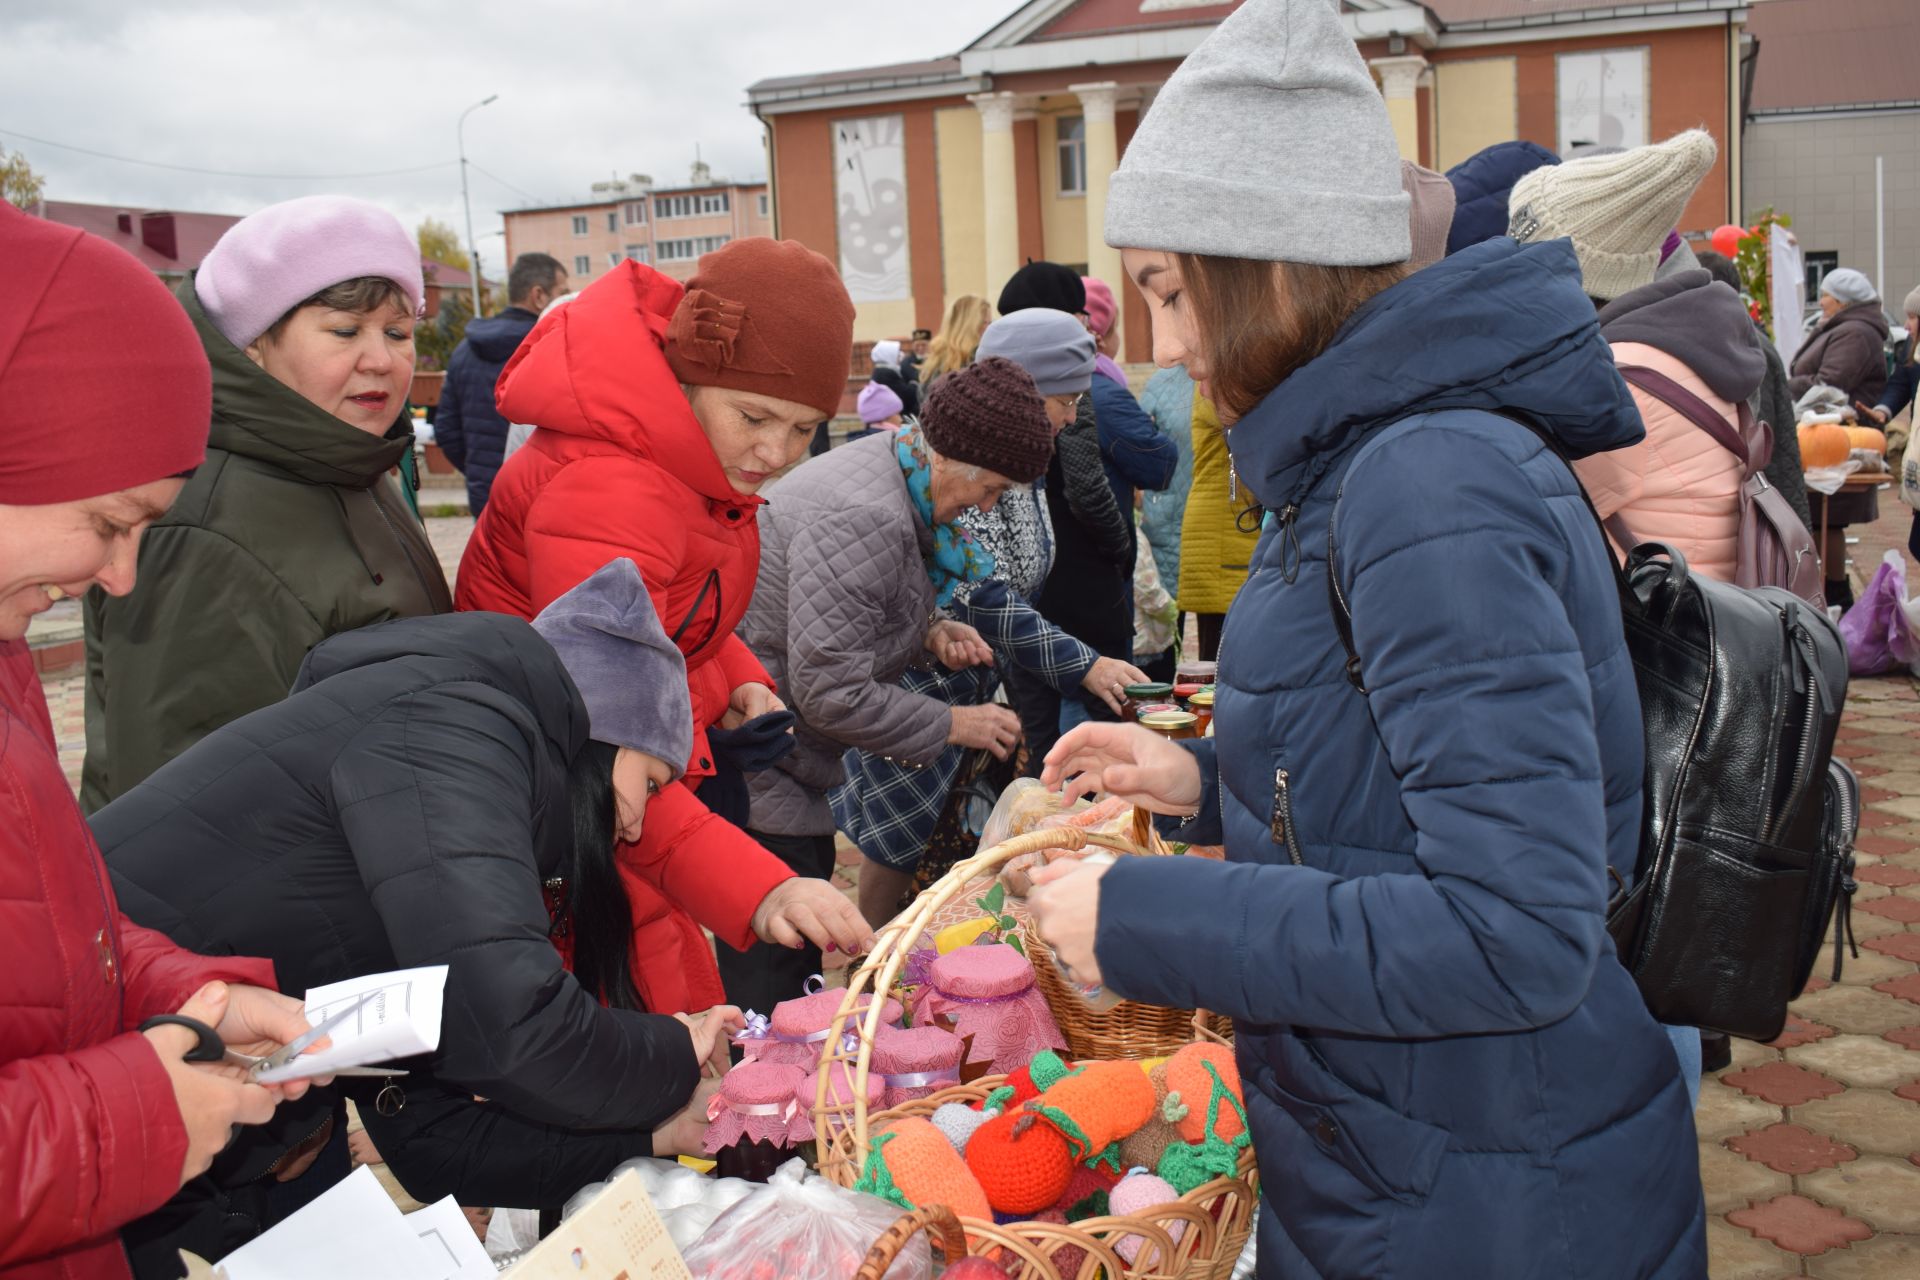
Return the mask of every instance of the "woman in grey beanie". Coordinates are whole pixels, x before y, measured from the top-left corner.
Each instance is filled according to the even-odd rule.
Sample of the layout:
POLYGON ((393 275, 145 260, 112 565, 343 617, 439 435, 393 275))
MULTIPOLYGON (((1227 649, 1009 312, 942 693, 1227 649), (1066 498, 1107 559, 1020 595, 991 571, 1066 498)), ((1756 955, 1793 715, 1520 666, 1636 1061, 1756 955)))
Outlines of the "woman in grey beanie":
POLYGON ((1104 790, 1168 816, 1170 839, 1226 846, 1227 860, 1125 857, 1103 867, 1056 862, 1029 903, 1040 931, 1075 978, 1135 1000, 1232 1014, 1252 1145, 1264 1172, 1257 1265, 1262 1280, 1353 1280, 1384 1275, 1513 1280, 1549 1275, 1695 1280, 1706 1273, 1704 1210, 1694 1129, 1673 1049, 1615 954, 1604 927, 1609 876, 1636 873, 1645 741, 1608 550, 1556 448, 1576 457, 1629 444, 1643 435, 1565 241, 1490 240, 1409 274, 1409 213, 1387 109, 1332 0, 1247 0, 1185 61, 1143 120, 1109 189, 1107 236, 1151 310, 1156 363, 1185 365, 1218 404, 1237 476, 1270 514, 1249 575, 1223 625, 1212 739, 1176 744, 1134 726, 1086 724, 1061 737, 1042 776, 1071 795, 1104 790))
POLYGON ((394 968, 448 966, 440 1044, 399 1079, 344 1081, 282 1111, 289 1129, 254 1131, 216 1165, 225 1217, 246 1218, 287 1149, 333 1120, 335 1143, 306 1176, 322 1187, 348 1173, 343 1096, 356 1100, 372 1143, 412 1195, 474 1204, 557 1209, 582 1184, 631 1156, 695 1153, 730 1034, 744 1024, 736 1007, 678 1017, 644 1011, 632 971, 630 914, 616 864, 616 844, 642 832, 652 797, 685 758, 692 720, 686 681, 632 561, 616 560, 557 600, 533 625, 501 614, 473 612, 391 622, 333 637, 311 650, 287 699, 215 730, 91 819, 124 910, 138 922, 211 952, 265 955, 290 993, 394 968))

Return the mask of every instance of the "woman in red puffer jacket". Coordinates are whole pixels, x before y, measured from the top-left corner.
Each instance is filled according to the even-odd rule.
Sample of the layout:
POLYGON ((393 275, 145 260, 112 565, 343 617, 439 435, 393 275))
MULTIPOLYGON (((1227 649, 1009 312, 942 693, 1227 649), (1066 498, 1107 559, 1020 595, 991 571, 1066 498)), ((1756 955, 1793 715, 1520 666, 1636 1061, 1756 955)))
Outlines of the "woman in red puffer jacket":
POLYGON ((685 658, 696 732, 685 775, 651 802, 643 840, 621 850, 620 864, 635 920, 634 977, 649 1010, 688 1013, 724 1002, 720 977, 702 927, 741 951, 756 939, 790 945, 862 947, 870 933, 847 899, 824 880, 797 877, 787 864, 707 807, 696 790, 717 771, 707 732, 784 710, 767 673, 734 632, 748 605, 759 566, 759 487, 804 454, 817 426, 836 412, 850 368, 853 307, 831 263, 797 243, 755 238, 733 242, 703 259, 688 285, 629 261, 541 319, 503 371, 495 390, 502 415, 538 428, 498 475, 459 570, 456 607, 532 616, 613 559, 628 556, 638 565, 665 629, 685 658))
POLYGON ((121 916, 97 849, 60 765, 52 722, 25 634, 31 617, 94 585, 118 596, 132 589, 140 534, 171 503, 205 455, 211 384, 206 357, 185 314, 152 275, 121 250, 92 236, 27 216, 0 202, 0 260, 8 265, 6 304, 0 308, 0 427, 9 442, 0 455, 0 1280, 122 1280, 130 1271, 117 1231, 160 1206, 226 1146, 235 1123, 264 1123, 280 1100, 306 1088, 251 1085, 230 1068, 196 1066, 183 1060, 198 1040, 185 1026, 141 1026, 155 1015, 181 1014, 213 1028, 233 1047, 261 1054, 307 1030, 300 1003, 272 992, 273 966, 263 959, 195 956, 121 916))

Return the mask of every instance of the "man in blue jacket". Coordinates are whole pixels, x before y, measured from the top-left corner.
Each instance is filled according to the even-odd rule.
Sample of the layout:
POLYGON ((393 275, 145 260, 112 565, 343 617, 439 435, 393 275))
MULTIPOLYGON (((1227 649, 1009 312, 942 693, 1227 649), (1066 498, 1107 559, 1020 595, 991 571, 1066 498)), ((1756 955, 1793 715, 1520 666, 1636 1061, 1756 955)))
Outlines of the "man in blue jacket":
POLYGON ((546 304, 568 292, 569 278, 560 261, 544 253, 526 253, 517 258, 509 275, 509 306, 498 316, 474 318, 451 357, 434 420, 435 442, 466 478, 471 515, 478 519, 486 503, 493 480, 504 460, 508 424, 495 406, 495 384, 503 368, 536 323, 546 304))

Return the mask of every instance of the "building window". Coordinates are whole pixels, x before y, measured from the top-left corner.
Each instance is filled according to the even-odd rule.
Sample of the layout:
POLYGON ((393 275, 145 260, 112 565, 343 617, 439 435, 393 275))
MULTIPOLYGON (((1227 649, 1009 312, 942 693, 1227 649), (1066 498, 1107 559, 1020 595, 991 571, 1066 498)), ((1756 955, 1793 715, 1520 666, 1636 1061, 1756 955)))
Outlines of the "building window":
POLYGON ((730 212, 730 194, 725 192, 695 196, 696 213, 703 215, 725 214, 730 212))
POLYGON ((650 258, 649 246, 644 244, 630 244, 625 247, 625 257, 629 260, 641 263, 648 263, 650 258))
POLYGON ((681 261, 692 260, 718 249, 729 242, 732 237, 728 235, 662 240, 655 241, 659 262, 681 261))
POLYGON ((626 225, 638 225, 643 224, 647 221, 645 201, 635 201, 624 204, 624 216, 626 225))
POLYGON ((586 277, 590 275, 591 269, 591 257, 587 255, 577 255, 574 259, 573 275, 577 277, 586 277))
POLYGON ((1805 298, 1817 300, 1820 295, 1820 287, 1826 276, 1837 269, 1839 265, 1837 251, 1809 251, 1804 254, 1804 266, 1806 287, 1805 298))
POLYGON ((610 268, 617 268, 625 259, 625 253, 616 250, 608 252, 608 264, 610 268))
POLYGON ((1648 143, 1648 48, 1640 47, 1561 54, 1556 57, 1556 102, 1559 152, 1564 155, 1581 145, 1634 148, 1648 143))
POLYGON ((668 219, 691 216, 691 197, 685 196, 655 197, 654 204, 655 219, 668 219))
POLYGON ((589 221, 587 215, 576 215, 571 218, 572 232, 573 236, 586 236, 589 231, 589 221))
POLYGON ((1057 165, 1059 192, 1063 195, 1084 195, 1086 188, 1085 139, 1085 122, 1083 116, 1059 117, 1057 124, 1057 165))
POLYGON ((758 195, 758 213, 760 218, 765 219, 769 216, 769 197, 766 193, 758 195))
POLYGON ((617 211, 609 211, 607 215, 607 230, 611 233, 617 233, 620 228, 619 215, 617 211))

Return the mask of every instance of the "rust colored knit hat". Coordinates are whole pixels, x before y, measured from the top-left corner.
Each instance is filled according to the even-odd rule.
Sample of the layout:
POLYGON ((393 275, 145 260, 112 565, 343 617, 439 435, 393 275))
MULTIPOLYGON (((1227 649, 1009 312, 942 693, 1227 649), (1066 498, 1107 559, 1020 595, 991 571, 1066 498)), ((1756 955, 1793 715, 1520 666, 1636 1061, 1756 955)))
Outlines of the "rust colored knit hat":
POLYGON ((1022 367, 1003 357, 989 357, 942 377, 930 390, 919 421, 928 445, 940 456, 995 472, 1018 483, 1031 483, 1046 472, 1055 445, 1044 402, 1032 378, 1022 367))
POLYGON ((674 374, 686 385, 721 387, 760 394, 809 406, 829 418, 838 411, 851 367, 854 308, 844 285, 830 260, 796 242, 757 237, 733 241, 703 258, 669 324, 664 349, 674 374))

